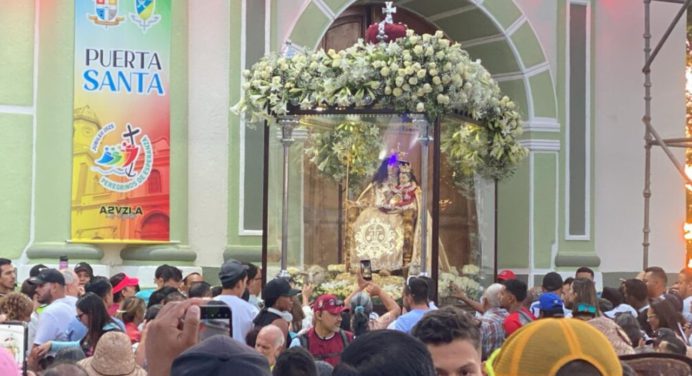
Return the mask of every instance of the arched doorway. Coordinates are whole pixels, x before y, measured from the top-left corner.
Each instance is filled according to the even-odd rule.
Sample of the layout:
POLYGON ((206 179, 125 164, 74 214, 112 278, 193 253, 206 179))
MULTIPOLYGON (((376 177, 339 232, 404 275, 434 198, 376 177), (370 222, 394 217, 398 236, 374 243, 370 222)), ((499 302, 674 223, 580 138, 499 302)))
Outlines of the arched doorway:
POLYGON ((162 213, 153 213, 145 218, 142 222, 140 231, 141 233, 140 237, 144 239, 161 240, 168 240, 169 236, 169 217, 162 213))
MULTIPOLYGON (((557 99, 554 82, 555 78, 540 42, 528 20, 513 1, 482 1, 404 0, 396 4, 398 9, 394 22, 402 21, 410 26, 416 23, 405 19, 406 15, 413 16, 432 29, 412 27, 420 33, 440 29, 451 39, 461 43, 473 59, 480 59, 504 92, 516 102, 525 121, 526 145, 541 152, 535 158, 533 153, 517 174, 518 178, 500 188, 500 210, 506 215, 500 216, 499 228, 503 228, 499 241, 505 244, 506 252, 513 254, 512 260, 531 260, 537 246, 534 219, 536 208, 534 191, 545 190, 549 194, 538 199, 552 202, 541 208, 540 213, 549 215, 541 219, 541 242, 546 243, 554 242, 553 232, 557 235, 558 217, 559 171, 561 127, 557 112, 557 99)), ((382 4, 369 1, 336 0, 319 2, 320 7, 311 2, 299 17, 288 38, 296 44, 310 47, 342 49, 352 44, 369 24, 380 20, 379 14, 382 4)), ((525 261, 515 264, 504 264, 510 267, 523 267, 525 261)), ((467 208, 470 214, 474 208, 467 208)), ((305 187, 312 186, 306 181, 305 187)))

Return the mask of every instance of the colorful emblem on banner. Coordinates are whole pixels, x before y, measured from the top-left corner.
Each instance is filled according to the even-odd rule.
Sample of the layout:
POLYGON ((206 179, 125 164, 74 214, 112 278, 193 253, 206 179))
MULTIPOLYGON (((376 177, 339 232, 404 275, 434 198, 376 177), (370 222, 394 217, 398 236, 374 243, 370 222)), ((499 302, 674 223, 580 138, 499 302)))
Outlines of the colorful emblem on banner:
POLYGON ((100 153, 100 157, 96 160, 92 170, 101 175, 99 182, 104 188, 118 192, 126 192, 134 190, 145 182, 151 173, 154 157, 151 143, 147 135, 142 135, 137 139, 142 131, 139 127, 133 129, 131 124, 127 124, 127 129, 121 136, 122 142, 114 145, 106 145, 101 149, 101 142, 107 134, 116 129, 115 123, 109 123, 96 134, 91 144, 91 152, 100 153), (141 150, 143 154, 143 162, 138 170, 136 163, 141 150), (121 177, 121 179, 112 179, 111 176, 121 177))
POLYGON ((136 13, 129 13, 130 20, 141 28, 143 32, 146 32, 148 28, 149 28, 157 23, 161 20, 161 16, 154 13, 155 10, 156 0, 134 0, 135 9, 136 13))
POLYGON ((120 24, 124 19, 124 17, 118 15, 118 0, 94 0, 95 11, 96 15, 88 15, 89 19, 91 19, 95 24, 105 26, 116 26, 120 24))

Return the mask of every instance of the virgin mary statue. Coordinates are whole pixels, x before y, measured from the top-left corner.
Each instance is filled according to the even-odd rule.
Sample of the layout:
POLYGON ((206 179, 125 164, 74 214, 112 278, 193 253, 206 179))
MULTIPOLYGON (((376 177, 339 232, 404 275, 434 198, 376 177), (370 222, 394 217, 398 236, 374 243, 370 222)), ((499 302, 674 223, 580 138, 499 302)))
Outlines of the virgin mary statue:
MULTIPOLYGON (((370 260, 373 271, 397 271, 408 272, 411 267, 420 268, 421 246, 421 220, 424 213, 421 201, 421 191, 410 165, 403 153, 395 153, 383 161, 371 182, 356 200, 347 203, 346 263, 352 270, 357 270, 360 260, 370 260)), ((448 264, 442 248, 443 269, 448 264)))

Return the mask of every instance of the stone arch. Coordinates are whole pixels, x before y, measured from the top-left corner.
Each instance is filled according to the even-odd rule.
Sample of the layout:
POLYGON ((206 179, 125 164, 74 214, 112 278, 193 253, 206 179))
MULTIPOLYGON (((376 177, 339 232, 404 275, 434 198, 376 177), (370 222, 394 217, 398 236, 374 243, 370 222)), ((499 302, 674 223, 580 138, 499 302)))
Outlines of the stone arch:
MULTIPOLYGON (((481 59, 483 64, 498 82, 502 90, 518 104, 526 121, 526 130, 546 130, 559 131, 557 116, 557 99, 554 83, 555 79, 543 48, 527 18, 512 0, 463 0, 457 1, 433 0, 401 0, 396 3, 396 7, 403 7, 419 15, 438 27, 454 40, 460 42, 473 58, 481 59)), ((292 27, 288 38, 296 44, 313 48, 317 46, 331 24, 346 8, 362 1, 354 0, 314 0, 305 2, 304 8, 292 27)))
POLYGON ((139 224, 138 231, 141 235, 143 237, 150 239, 167 239, 169 232, 169 218, 166 212, 158 210, 154 210, 143 218, 139 224))

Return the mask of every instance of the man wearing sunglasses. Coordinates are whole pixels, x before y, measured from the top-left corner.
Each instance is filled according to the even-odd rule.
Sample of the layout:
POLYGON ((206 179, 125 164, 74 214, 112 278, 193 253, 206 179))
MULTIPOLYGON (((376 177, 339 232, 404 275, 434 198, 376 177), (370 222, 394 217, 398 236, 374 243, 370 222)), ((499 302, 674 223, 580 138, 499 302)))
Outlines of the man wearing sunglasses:
POLYGON ((335 296, 330 294, 325 294, 318 297, 313 304, 314 316, 314 327, 310 329, 305 333, 300 335, 291 342, 291 347, 301 346, 311 353, 316 360, 321 360, 335 366, 340 362, 341 353, 348 344, 353 341, 353 333, 341 329, 342 318, 341 313, 345 310, 344 303, 335 296))

